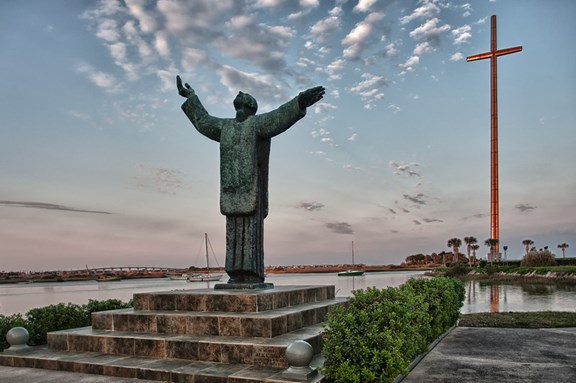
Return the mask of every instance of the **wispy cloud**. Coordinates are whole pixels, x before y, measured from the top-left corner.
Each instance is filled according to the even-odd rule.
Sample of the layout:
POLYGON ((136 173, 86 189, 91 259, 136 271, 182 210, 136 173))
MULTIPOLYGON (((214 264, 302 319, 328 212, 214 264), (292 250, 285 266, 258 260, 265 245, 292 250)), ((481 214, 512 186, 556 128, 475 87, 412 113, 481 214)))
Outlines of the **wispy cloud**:
POLYGON ((489 214, 482 213, 478 213, 470 216, 463 217, 462 220, 477 219, 483 219, 489 216, 487 215, 489 214))
POLYGON ((364 107, 367 109, 373 109, 378 101, 384 98, 385 94, 380 90, 384 87, 388 86, 389 82, 382 76, 376 75, 369 73, 363 73, 361 76, 363 80, 353 85, 349 90, 353 93, 358 94, 365 103, 364 107))
POLYGON ((322 43, 327 41, 331 36, 341 28, 341 17, 343 13, 342 8, 338 6, 330 9, 329 16, 325 18, 318 21, 310 27, 310 32, 315 40, 322 43))
POLYGON ((420 165, 414 162, 405 164, 404 162, 389 161, 389 166, 394 169, 394 174, 397 175, 413 176, 417 177, 421 177, 421 172, 417 169, 420 165))
POLYGON ((450 25, 446 24, 442 24, 438 18, 434 18, 427 21, 423 24, 413 30, 408 35, 416 40, 426 41, 434 46, 438 46, 440 42, 442 34, 450 30, 450 25))
POLYGON ((455 45, 459 45, 467 42, 472 36, 471 31, 471 27, 468 25, 463 25, 462 27, 456 28, 451 30, 451 34, 453 35, 454 39, 453 44, 455 45))
POLYGON ((352 228, 351 224, 344 222, 333 222, 331 223, 326 223, 325 226, 333 232, 335 233, 342 234, 354 234, 354 230, 352 228))
POLYGON ((54 210, 74 212, 82 213, 105 214, 112 214, 112 213, 104 211, 89 210, 85 209, 75 208, 67 206, 55 204, 39 202, 21 201, 0 201, 0 205, 9 207, 32 208, 41 209, 54 210))
POLYGON ((403 198, 418 205, 426 205, 425 196, 423 193, 417 193, 413 195, 412 195, 405 193, 403 194, 403 198))
POLYGON ((460 61, 464 59, 464 55, 460 52, 457 52, 450 56, 450 61, 460 61))
POLYGON ((377 26, 384 17, 384 13, 378 12, 374 12, 367 15, 365 19, 355 25, 355 26, 345 37, 342 41, 344 59, 345 58, 352 60, 358 60, 361 56, 363 52, 377 36, 375 35, 375 31, 377 31, 377 26))
POLYGON ((467 3, 460 6, 460 7, 463 11, 462 17, 466 17, 470 16, 473 10, 471 4, 467 3))
POLYGON ((182 188, 184 184, 182 173, 176 169, 164 168, 147 167, 143 165, 139 165, 140 174, 134 177, 137 187, 143 189, 150 189, 161 193, 172 194, 176 194, 178 190, 182 188))
POLYGON ((414 67, 418 64, 420 60, 419 56, 415 55, 411 55, 404 63, 398 65, 404 70, 401 73, 401 75, 414 71, 414 67))
POLYGON ((363 170, 361 168, 350 164, 346 164, 342 165, 342 168, 348 170, 359 171, 363 170))
POLYGON ((401 24, 407 24, 414 20, 421 19, 427 19, 432 17, 436 15, 440 12, 440 8, 432 1, 427 1, 423 1, 423 5, 413 10, 411 14, 404 16, 400 19, 401 24))
POLYGON ((434 218, 423 218, 422 220, 426 223, 440 222, 440 223, 444 222, 443 220, 434 218))
POLYGON ((90 115, 86 113, 76 110, 69 110, 65 112, 72 117, 83 120, 88 120, 90 119, 90 115))
POLYGON ((86 63, 81 63, 76 68, 77 72, 84 74, 92 83, 108 92, 113 93, 118 92, 121 88, 122 84, 117 79, 114 75, 98 70, 86 63))
POLYGON ((309 211, 317 211, 322 209, 326 206, 323 204, 315 201, 309 202, 300 201, 295 207, 309 211))
POLYGON ((515 207, 515 209, 519 210, 521 212, 530 212, 535 209, 537 208, 529 204, 525 204, 523 203, 521 204, 517 204, 515 207))

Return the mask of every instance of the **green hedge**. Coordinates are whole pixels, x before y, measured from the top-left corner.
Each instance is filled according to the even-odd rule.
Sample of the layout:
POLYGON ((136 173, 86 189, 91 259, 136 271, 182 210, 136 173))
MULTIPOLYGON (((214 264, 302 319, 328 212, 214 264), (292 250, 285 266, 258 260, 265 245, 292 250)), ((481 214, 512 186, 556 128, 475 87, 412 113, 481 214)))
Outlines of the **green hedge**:
POLYGON ((557 257, 556 260, 556 264, 560 266, 576 266, 576 258, 561 258, 557 257))
POLYGON ((116 299, 110 299, 105 301, 89 300, 88 304, 80 305, 70 303, 66 304, 61 303, 38 308, 31 309, 23 317, 21 313, 8 316, 0 315, 0 352, 10 346, 6 340, 6 335, 9 330, 14 327, 25 327, 30 334, 29 345, 41 345, 47 342, 46 335, 48 332, 88 326, 91 324, 91 313, 93 312, 132 307, 132 302, 125 303, 116 299))
POLYGON ((464 284, 456 278, 437 277, 430 279, 413 279, 398 288, 356 290, 345 306, 334 306, 330 311, 325 325, 323 353, 325 360, 322 372, 331 381, 337 383, 346 383, 391 382, 400 374, 405 374, 410 363, 418 355, 426 351, 429 343, 456 324, 465 294, 464 284))

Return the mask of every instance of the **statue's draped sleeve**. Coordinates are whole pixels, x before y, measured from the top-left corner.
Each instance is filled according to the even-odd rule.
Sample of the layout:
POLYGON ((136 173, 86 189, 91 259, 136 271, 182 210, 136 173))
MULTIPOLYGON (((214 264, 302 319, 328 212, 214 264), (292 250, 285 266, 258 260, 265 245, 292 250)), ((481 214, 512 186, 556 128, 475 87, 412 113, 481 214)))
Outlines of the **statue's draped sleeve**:
POLYGON ((205 136, 215 141, 220 142, 223 119, 211 116, 204 107, 197 96, 193 93, 182 105, 182 109, 196 129, 205 136))
POLYGON ((306 115, 306 109, 300 107, 297 96, 291 100, 277 108, 277 109, 267 113, 261 114, 256 116, 258 119, 257 127, 258 131, 258 135, 262 138, 271 138, 285 131, 306 115))

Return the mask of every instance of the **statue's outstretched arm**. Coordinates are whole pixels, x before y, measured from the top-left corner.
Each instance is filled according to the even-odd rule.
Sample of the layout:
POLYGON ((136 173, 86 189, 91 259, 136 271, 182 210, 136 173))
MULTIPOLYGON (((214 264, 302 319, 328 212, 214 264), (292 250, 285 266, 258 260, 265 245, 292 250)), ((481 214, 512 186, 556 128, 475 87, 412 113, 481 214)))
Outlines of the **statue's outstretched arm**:
POLYGON ((183 87, 181 78, 177 75, 176 80, 179 95, 186 98, 186 101, 183 103, 182 108, 184 112, 197 130, 202 134, 211 139, 219 142, 222 126, 222 119, 211 116, 206 110, 192 88, 186 83, 183 87))
POLYGON ((258 132, 261 137, 270 138, 275 136, 287 130, 300 119, 304 117, 306 113, 306 108, 312 105, 322 99, 325 93, 325 87, 319 86, 304 91, 294 98, 273 111, 255 116, 258 122, 258 132))

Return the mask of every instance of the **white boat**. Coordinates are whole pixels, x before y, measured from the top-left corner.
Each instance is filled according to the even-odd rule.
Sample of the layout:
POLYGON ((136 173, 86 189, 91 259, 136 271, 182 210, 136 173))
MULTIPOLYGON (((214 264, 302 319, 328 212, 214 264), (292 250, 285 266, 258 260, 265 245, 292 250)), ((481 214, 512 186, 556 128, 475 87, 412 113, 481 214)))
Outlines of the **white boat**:
POLYGON ((192 282, 197 282, 214 281, 218 281, 222 278, 222 274, 212 274, 206 273, 208 274, 194 274, 190 276, 189 275, 187 281, 192 282))
POLYGON ((195 274, 188 276, 187 281, 190 282, 198 282, 215 281, 219 281, 222 277, 223 274, 210 274, 209 255, 208 250, 209 240, 206 232, 204 241, 205 243, 206 267, 206 273, 200 274, 195 274))
POLYGON ((358 270, 354 268, 354 241, 352 241, 352 269, 344 271, 338 273, 338 276, 360 276, 364 275, 364 271, 362 270, 358 270))
POLYGON ((168 276, 170 280, 188 280, 189 276, 188 274, 182 274, 180 275, 170 275, 168 276))

